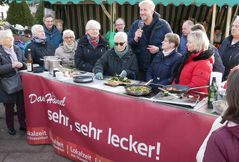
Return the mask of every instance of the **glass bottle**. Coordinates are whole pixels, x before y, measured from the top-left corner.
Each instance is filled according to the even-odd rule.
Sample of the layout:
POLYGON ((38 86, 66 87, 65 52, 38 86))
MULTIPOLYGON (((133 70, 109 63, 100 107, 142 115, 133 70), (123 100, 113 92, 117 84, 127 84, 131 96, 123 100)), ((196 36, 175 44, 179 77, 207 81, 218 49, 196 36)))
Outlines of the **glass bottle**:
POLYGON ((216 81, 216 77, 213 77, 212 80, 210 87, 209 85, 208 94, 208 108, 211 109, 213 108, 213 104, 212 106, 213 101, 216 101, 217 99, 217 93, 218 89, 216 81))
POLYGON ((31 53, 31 49, 29 49, 31 48, 27 49, 27 70, 28 72, 32 72, 33 70, 33 62, 31 53))

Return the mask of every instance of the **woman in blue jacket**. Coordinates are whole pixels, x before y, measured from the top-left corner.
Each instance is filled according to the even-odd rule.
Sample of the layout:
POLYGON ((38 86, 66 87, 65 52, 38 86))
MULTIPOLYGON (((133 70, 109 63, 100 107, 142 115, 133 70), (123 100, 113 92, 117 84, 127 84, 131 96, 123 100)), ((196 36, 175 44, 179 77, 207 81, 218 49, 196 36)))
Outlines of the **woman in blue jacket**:
POLYGON ((159 52, 154 58, 146 74, 146 79, 147 81, 151 79, 153 79, 153 83, 167 85, 172 83, 175 70, 180 60, 181 56, 176 50, 179 44, 180 40, 179 36, 177 34, 171 33, 167 33, 169 34, 166 34, 164 39, 162 42, 162 51, 159 52))

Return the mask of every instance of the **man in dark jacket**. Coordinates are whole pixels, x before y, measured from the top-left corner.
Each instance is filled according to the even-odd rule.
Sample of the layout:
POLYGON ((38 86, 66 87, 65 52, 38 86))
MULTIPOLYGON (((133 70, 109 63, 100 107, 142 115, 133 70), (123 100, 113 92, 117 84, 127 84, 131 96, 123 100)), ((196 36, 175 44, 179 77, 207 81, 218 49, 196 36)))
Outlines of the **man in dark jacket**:
POLYGON ((155 12, 154 13, 155 5, 152 1, 145 0, 139 3, 140 11, 140 15, 141 19, 139 20, 134 21, 129 32, 129 36, 128 39, 129 43, 131 46, 134 53, 136 54, 139 66, 139 79, 141 80, 145 80, 145 74, 153 58, 154 54, 155 54, 161 50, 161 42, 163 41, 165 34, 166 34, 173 31, 168 23, 168 22, 163 19, 161 19, 159 14, 155 12))
POLYGON ((136 74, 138 70, 137 60, 135 55, 131 49, 127 42, 127 34, 124 32, 117 32, 114 38, 114 40, 115 46, 104 54, 96 63, 95 67, 95 71, 96 79, 103 79, 103 73, 110 76, 114 76, 118 74, 122 77, 127 77, 131 79, 136 79, 136 74))
POLYGON ((44 28, 45 34, 47 38, 47 41, 53 45, 54 49, 58 48, 60 44, 62 41, 62 36, 61 34, 54 24, 54 17, 52 15, 48 14, 49 15, 45 15, 43 19, 44 23, 44 28))
POLYGON ((229 73, 231 69, 235 66, 239 64, 239 17, 237 17, 233 23, 231 29, 231 34, 229 37, 225 38, 221 45, 219 49, 219 53, 221 56, 223 63, 225 67, 225 71, 223 76, 223 80, 226 80, 229 73))

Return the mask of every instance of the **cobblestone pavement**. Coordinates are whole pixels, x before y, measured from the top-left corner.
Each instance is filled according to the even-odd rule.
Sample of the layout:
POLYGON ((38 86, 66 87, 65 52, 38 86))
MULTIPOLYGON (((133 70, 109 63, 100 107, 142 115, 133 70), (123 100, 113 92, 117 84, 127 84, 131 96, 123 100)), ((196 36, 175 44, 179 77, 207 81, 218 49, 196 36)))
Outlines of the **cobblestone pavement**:
POLYGON ((5 122, 5 113, 3 105, 0 102, 0 162, 70 162, 72 161, 65 158, 54 153, 53 148, 51 145, 29 145, 26 140, 26 133, 18 129, 19 125, 18 127, 17 117, 15 115, 15 129, 17 130, 17 134, 14 136, 9 135, 7 131, 7 128, 5 122))

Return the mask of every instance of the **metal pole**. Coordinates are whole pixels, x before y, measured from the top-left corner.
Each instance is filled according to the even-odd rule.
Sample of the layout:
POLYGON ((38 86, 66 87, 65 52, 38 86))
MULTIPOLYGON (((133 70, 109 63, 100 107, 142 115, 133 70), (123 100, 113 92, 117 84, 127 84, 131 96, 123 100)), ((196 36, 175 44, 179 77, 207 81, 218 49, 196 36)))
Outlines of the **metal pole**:
POLYGON ((211 28, 210 41, 212 43, 213 43, 214 33, 215 24, 216 18, 216 4, 213 4, 213 12, 212 17, 211 28))
POLYGON ((228 7, 227 19, 226 26, 225 36, 226 38, 229 34, 231 21, 232 11, 232 9, 229 5, 228 7))

